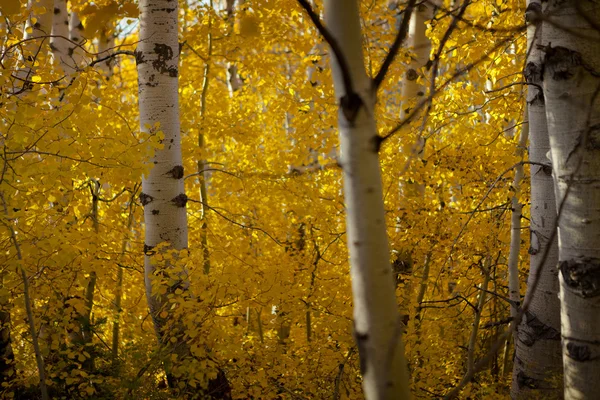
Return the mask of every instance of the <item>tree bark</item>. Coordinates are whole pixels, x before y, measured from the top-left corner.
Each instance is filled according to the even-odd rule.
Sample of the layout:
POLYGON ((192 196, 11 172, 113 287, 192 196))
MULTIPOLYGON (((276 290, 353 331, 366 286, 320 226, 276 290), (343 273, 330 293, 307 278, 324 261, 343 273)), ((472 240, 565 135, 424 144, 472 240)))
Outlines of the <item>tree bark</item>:
POLYGON ((529 56, 524 74, 529 86, 527 98, 530 143, 529 148, 529 160, 538 164, 531 166, 530 249, 530 269, 526 297, 531 297, 531 302, 515 334, 515 354, 511 394, 514 399, 544 398, 561 397, 561 386, 562 365, 560 343, 560 302, 558 298, 558 243, 556 237, 550 242, 557 214, 551 163, 547 156, 550 148, 546 118, 545 98, 542 83, 542 60, 543 54, 539 47, 542 35, 542 25, 537 17, 542 8, 540 0, 529 0, 528 5, 527 18, 530 25, 527 31, 529 56), (539 281, 536 292, 532 295, 530 291, 536 277, 539 281), (542 259, 548 245, 550 247, 547 258, 542 259))
POLYGON ((343 70, 338 59, 332 55, 332 65, 336 97, 341 102, 338 113, 344 182, 344 196, 347 214, 347 237, 350 259, 354 306, 354 333, 359 351, 364 394, 367 400, 380 399, 409 399, 408 374, 401 337, 402 325, 398 315, 386 228, 378 150, 379 144, 374 116, 375 92, 371 81, 366 74, 364 64, 358 2, 345 0, 328 0, 324 2, 326 24, 346 60, 347 71, 343 70), (348 73, 352 88, 348 87, 344 73, 348 73))
POLYGON ((543 84, 552 161, 556 183, 555 192, 560 214, 558 228, 562 350, 564 373, 564 396, 568 399, 596 399, 600 390, 600 282, 600 60, 600 8, 597 3, 585 0, 553 1, 548 4, 546 15, 550 19, 543 24, 544 57, 543 62, 543 84))

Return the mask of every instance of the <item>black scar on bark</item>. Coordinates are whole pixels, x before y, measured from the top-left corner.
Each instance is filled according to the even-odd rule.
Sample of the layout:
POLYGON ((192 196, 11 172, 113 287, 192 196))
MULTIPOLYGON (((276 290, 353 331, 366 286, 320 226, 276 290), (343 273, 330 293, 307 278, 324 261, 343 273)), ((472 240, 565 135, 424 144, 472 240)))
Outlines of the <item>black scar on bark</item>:
POLYGON ((179 165, 175 165, 169 172, 165 173, 175 179, 179 179, 183 178, 184 174, 184 170, 183 166, 179 165))
POLYGON ((80 22, 76 27, 78 30, 83 31, 84 29, 84 27, 82 23, 80 22))
POLYGON ((181 193, 171 200, 177 207, 185 207, 187 203, 188 199, 188 197, 183 193, 181 193))
POLYGON ((541 168, 545 175, 550 176, 552 175, 552 166, 550 165, 543 165, 541 168))
POLYGON ((55 16, 56 14, 60 14, 61 10, 58 8, 54 8, 54 12, 55 16))
POLYGON ((519 388, 526 388, 535 389, 539 387, 539 385, 538 380, 537 380, 526 375, 523 371, 519 371, 517 375, 517 384, 519 388))
POLYGON ((574 76, 575 72, 574 71, 575 68, 582 65, 582 58, 580 53, 561 46, 551 47, 551 43, 549 45, 541 48, 545 51, 544 63, 543 67, 550 75, 556 81, 567 80, 574 76))
POLYGON ((383 140, 384 140, 383 137, 382 137, 378 135, 374 135, 371 140, 373 144, 373 150, 375 153, 379 153, 383 140))
POLYGON ((579 345, 572 342, 568 342, 566 346, 567 350, 567 355, 573 360, 581 362, 590 361, 592 357, 590 348, 586 345, 579 345))
POLYGON ((530 347, 539 340, 561 340, 560 332, 552 327, 543 323, 537 316, 529 311, 526 311, 524 318, 524 329, 523 327, 519 329, 518 338, 525 346, 530 347))
POLYGON ((144 206, 150 203, 153 199, 153 197, 149 195, 142 192, 139 196, 139 199, 143 206, 144 206))
POLYGON ((573 260, 565 260, 560 262, 559 269, 562 274, 565 285, 575 294, 583 298, 592 298, 600 295, 600 259, 592 258, 584 258, 573 260))
POLYGON ((409 81, 413 81, 417 80, 419 76, 417 72, 414 68, 411 68, 406 71, 406 79, 409 81))
POLYGON ((172 77, 177 77, 178 73, 177 67, 173 66, 167 66, 167 61, 172 60, 174 55, 173 50, 170 46, 160 43, 155 43, 154 52, 158 55, 157 59, 152 62, 153 67, 162 74, 168 73, 167 74, 172 77))
POLYGON ((155 254, 157 252, 153 251, 154 246, 150 246, 146 244, 144 244, 144 246, 143 251, 145 255, 149 255, 150 256, 155 254))
POLYGON ((160 211, 158 209, 154 209, 153 211, 152 209, 152 214, 155 215, 159 215, 160 211))
POLYGON ((525 14, 526 20, 526 22, 531 23, 529 24, 535 25, 539 23, 541 19, 542 12, 542 8, 541 4, 536 2, 532 2, 527 6, 525 14))
POLYGON ((542 69, 540 66, 533 62, 528 62, 523 72, 526 82, 530 83, 533 82, 538 82, 543 80, 542 69))
POLYGON ((355 93, 351 93, 343 96, 340 100, 340 106, 344 115, 348 122, 352 125, 354 122, 363 103, 359 95, 355 93))
POLYGON ((142 53, 142 52, 135 50, 134 52, 134 56, 136 61, 136 65, 143 64, 145 61, 144 57, 142 53))
POLYGON ((363 377, 366 372, 367 368, 367 351, 366 342, 369 338, 368 334, 358 332, 354 327, 354 337, 357 344, 359 354, 360 366, 360 371, 363 377))

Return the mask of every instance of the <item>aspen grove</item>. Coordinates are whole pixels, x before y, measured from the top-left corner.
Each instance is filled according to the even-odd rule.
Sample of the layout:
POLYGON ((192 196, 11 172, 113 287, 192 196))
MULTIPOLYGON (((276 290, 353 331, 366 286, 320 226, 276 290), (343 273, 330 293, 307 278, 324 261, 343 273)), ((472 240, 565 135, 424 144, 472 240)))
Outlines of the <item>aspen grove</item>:
POLYGON ((0 5, 0 399, 333 399, 401 400, 416 399, 598 399, 600 383, 600 5, 591 0, 1 0, 0 5))

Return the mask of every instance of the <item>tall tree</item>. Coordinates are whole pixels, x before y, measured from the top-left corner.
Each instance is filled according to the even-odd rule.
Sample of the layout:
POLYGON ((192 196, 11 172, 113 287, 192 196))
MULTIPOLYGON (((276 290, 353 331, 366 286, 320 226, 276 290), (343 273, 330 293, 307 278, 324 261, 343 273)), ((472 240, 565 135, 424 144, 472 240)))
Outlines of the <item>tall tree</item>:
MULTIPOLYGON (((144 250, 145 256, 145 280, 147 300, 157 335, 162 346, 170 346, 170 352, 177 356, 179 363, 190 356, 190 348, 185 338, 183 321, 175 321, 168 316, 172 308, 168 298, 170 294, 187 291, 189 286, 186 266, 175 266, 168 260, 157 263, 153 256, 158 252, 173 250, 177 252, 186 250, 188 245, 188 231, 186 205, 188 200, 184 188, 184 171, 182 157, 178 97, 179 44, 178 39, 178 4, 169 0, 143 0, 139 2, 140 12, 140 42, 136 51, 136 58, 138 74, 140 125, 142 131, 162 132, 163 149, 158 149, 150 161, 150 170, 143 178, 140 200, 144 208, 145 234, 144 250), (160 285, 167 285, 166 291, 160 290, 160 285), (158 245, 166 245, 166 248, 156 249, 158 245)), ((226 399, 231 398, 228 381, 219 369, 217 376, 208 383, 208 390, 212 397, 226 399)), ((167 368, 169 383, 174 384, 172 372, 167 368)))
POLYGON ((541 12, 541 2, 537 0, 528 1, 527 12, 528 26, 528 58, 525 71, 525 79, 530 83, 527 98, 528 121, 530 141, 529 148, 529 160, 534 163, 531 167, 530 246, 530 267, 526 297, 531 299, 515 336, 515 354, 511 395, 514 399, 560 396, 559 388, 562 372, 562 364, 560 346, 560 304, 558 296, 558 255, 557 238, 553 230, 556 225, 556 205, 551 163, 547 156, 550 149, 546 118, 545 98, 542 83, 542 63, 543 53, 540 47, 542 35, 541 12))
POLYGON ((553 169, 556 185, 555 190, 558 207, 559 279, 560 285, 562 352, 564 371, 564 394, 567 399, 589 399, 596 398, 600 389, 600 275, 600 143, 600 29, 600 7, 595 1, 577 0, 560 1, 554 0, 547 5, 546 15, 548 20, 544 22, 542 35, 544 55, 542 66, 544 95, 553 169))
POLYGON ((346 211, 347 243, 349 248, 354 306, 354 333, 359 351, 364 392, 367 399, 409 399, 408 374, 401 337, 402 325, 398 313, 390 260, 379 158, 379 142, 374 115, 377 85, 366 74, 363 56, 361 28, 358 1, 328 0, 324 4, 324 13, 326 24, 331 33, 332 38, 328 40, 334 54, 331 61, 336 97, 340 103, 338 113, 346 211))
MULTIPOLYGON (((140 12, 140 40, 136 52, 139 92, 140 129, 145 132, 162 132, 164 136, 162 140, 164 147, 156 151, 154 156, 150 161, 151 167, 149 173, 143 177, 140 199, 144 209, 145 233, 144 251, 145 255, 145 276, 147 299, 158 337, 162 341, 165 336, 166 318, 160 314, 167 310, 167 300, 165 295, 160 295, 152 290, 152 281, 169 274, 165 266, 158 266, 152 258, 156 246, 165 243, 173 250, 185 250, 188 245, 186 205, 187 199, 184 189, 178 99, 178 68, 179 54, 178 31, 178 4, 167 0, 152 1, 144 0, 139 2, 140 12)), ((184 285, 186 280, 185 273, 179 273, 180 281, 173 286, 184 285)))

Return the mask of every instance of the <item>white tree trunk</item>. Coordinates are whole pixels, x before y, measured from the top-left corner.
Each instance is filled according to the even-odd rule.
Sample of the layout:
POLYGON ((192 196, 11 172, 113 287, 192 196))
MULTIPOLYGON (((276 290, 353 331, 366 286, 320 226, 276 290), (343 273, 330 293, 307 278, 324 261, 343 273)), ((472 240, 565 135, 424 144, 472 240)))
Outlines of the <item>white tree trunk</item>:
POLYGON ((324 4, 326 25, 339 45, 348 65, 354 93, 347 93, 338 60, 332 57, 332 65, 336 97, 340 100, 339 123, 345 200, 347 216, 347 237, 350 259, 354 306, 354 324, 355 336, 360 354, 364 393, 367 400, 380 399, 400 400, 409 398, 408 374, 401 334, 402 325, 397 312, 397 303, 391 270, 378 153, 377 133, 374 116, 375 95, 371 80, 366 75, 363 57, 358 2, 345 0, 326 0, 324 4))
MULTIPOLYGON (((521 222, 523 205, 519 202, 519 198, 521 191, 521 183, 524 173, 524 166, 521 164, 515 168, 515 173, 513 181, 513 185, 514 194, 511 200, 511 206, 512 210, 511 217, 511 236, 510 249, 508 261, 508 269, 509 299, 511 300, 510 313, 512 318, 516 319, 520 306, 520 290, 519 267, 521 244, 521 222)), ((516 151, 516 155, 523 161, 528 140, 529 133, 527 119, 528 119, 527 106, 525 106, 524 119, 519 140, 516 151)))
POLYGON ((53 59, 55 66, 60 68, 65 75, 70 75, 74 70, 74 62, 70 53, 71 47, 69 40, 69 17, 67 9, 67 4, 66 0, 54 0, 54 4, 52 26, 52 36, 50 40, 50 46, 52 51, 53 59))
POLYGON ((85 42, 84 33, 84 27, 78 16, 76 12, 72 11, 70 15, 69 22, 69 30, 70 48, 69 52, 71 53, 72 63, 75 68, 81 67, 85 60, 85 52, 83 48, 82 48, 85 42))
MULTIPOLYGON (((98 40, 98 58, 102 58, 109 55, 115 51, 115 38, 114 34, 111 29, 103 29, 98 40)), ((102 72, 106 79, 110 79, 113 73, 113 68, 115 64, 115 58, 109 58, 103 62, 98 65, 98 67, 102 72)))
POLYGON ((30 80, 34 74, 34 62, 44 57, 44 53, 47 51, 48 39, 46 37, 51 33, 52 23, 52 13, 51 13, 53 2, 52 0, 42 0, 38 2, 34 0, 28 0, 28 7, 30 12, 25 25, 25 30, 24 37, 25 41, 22 47, 21 59, 23 65, 16 74, 18 78, 13 87, 13 92, 17 93, 21 93, 31 88, 30 80), (47 11, 43 14, 34 14, 33 9, 34 4, 38 8, 43 8, 47 11), (37 40, 27 40, 27 39, 40 38, 37 40))
MULTIPOLYGON (((424 98, 427 89, 424 84, 423 77, 423 69, 429 60, 431 49, 431 42, 426 35, 427 28, 426 24, 432 17, 432 10, 430 5, 424 3, 417 6, 411 17, 408 34, 408 46, 412 49, 414 56, 407 67, 402 85, 401 95, 402 103, 400 113, 400 118, 403 119, 409 114, 412 107, 417 103, 419 98, 424 98)), ((404 16, 402 13, 398 18, 401 20, 404 16)))
POLYGON ((139 5, 140 9, 140 42, 136 52, 139 86, 140 127, 142 131, 149 132, 158 122, 160 131, 164 132, 163 149, 157 150, 151 162, 152 168, 148 175, 143 177, 140 199, 144 207, 145 229, 145 277, 148 302, 159 338, 163 338, 164 319, 158 316, 166 304, 165 296, 151 295, 151 281, 157 272, 151 258, 156 246, 166 242, 171 249, 181 250, 187 248, 188 237, 186 207, 187 198, 184 191, 178 100, 178 67, 179 55, 177 2, 166 0, 141 0, 139 5))
POLYGON ((549 43, 544 48, 543 81, 549 137, 556 184, 555 192, 558 204, 563 203, 559 223, 558 239, 559 243, 559 271, 561 310, 561 327, 565 393, 566 399, 596 399, 600 393, 600 303, 600 95, 600 32, 585 20, 591 20, 597 27, 600 22, 600 7, 597 3, 584 0, 553 0, 548 5, 547 14, 553 23, 543 22, 543 43, 549 43))
POLYGON ((530 256, 530 268, 526 298, 531 296, 530 290, 537 276, 538 285, 515 336, 515 354, 511 395, 513 399, 544 398, 560 397, 562 366, 560 340, 560 303, 558 297, 558 250, 557 237, 549 243, 556 221, 556 204, 551 162, 546 155, 550 149, 547 126, 544 93, 541 86, 541 77, 543 53, 537 45, 541 44, 542 26, 535 23, 536 13, 541 11, 541 0, 529 0, 528 5, 528 20, 531 24, 528 30, 528 48, 529 56, 525 72, 525 78, 530 84, 527 99, 530 140, 529 153, 529 161, 545 165, 531 165, 530 256), (542 259, 548 245, 550 247, 547 257, 542 259))

